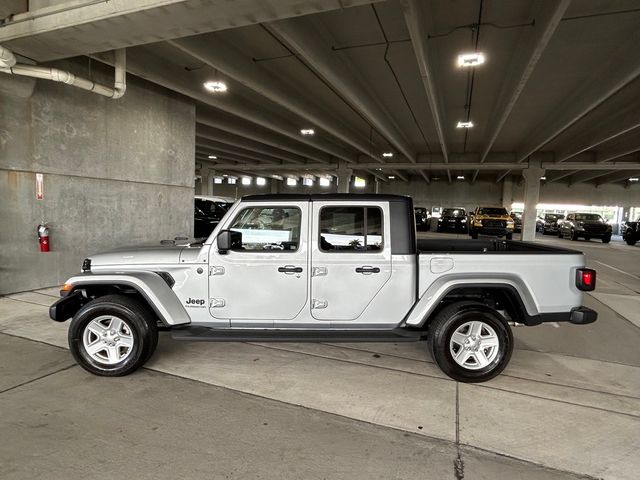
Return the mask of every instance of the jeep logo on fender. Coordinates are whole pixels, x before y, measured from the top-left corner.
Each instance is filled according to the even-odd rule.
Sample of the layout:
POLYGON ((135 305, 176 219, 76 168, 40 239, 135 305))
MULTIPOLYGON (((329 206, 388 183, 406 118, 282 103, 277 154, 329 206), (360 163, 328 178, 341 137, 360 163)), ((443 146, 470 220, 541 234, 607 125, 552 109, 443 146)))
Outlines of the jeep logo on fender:
POLYGON ((186 305, 189 306, 202 306, 205 304, 205 300, 203 299, 196 299, 188 298, 186 301, 186 305))

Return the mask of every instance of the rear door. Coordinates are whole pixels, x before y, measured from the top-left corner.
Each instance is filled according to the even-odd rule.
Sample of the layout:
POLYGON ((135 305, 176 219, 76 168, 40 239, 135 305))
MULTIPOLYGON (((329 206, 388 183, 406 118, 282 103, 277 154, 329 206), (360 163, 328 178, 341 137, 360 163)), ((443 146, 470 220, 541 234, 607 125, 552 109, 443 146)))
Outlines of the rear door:
POLYGON ((312 317, 318 320, 356 320, 381 290, 391 277, 391 260, 390 233, 384 228, 388 224, 389 212, 388 203, 364 202, 358 203, 312 202, 312 211, 311 304, 312 317))

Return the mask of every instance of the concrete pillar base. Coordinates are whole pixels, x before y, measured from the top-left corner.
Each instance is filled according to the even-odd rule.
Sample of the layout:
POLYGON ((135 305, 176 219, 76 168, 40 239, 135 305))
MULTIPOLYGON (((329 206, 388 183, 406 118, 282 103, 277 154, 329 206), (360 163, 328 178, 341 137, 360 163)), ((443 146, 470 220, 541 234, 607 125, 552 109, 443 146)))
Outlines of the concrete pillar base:
POLYGON ((540 162, 534 162, 532 161, 527 169, 524 169, 522 173, 525 181, 524 188, 524 210, 522 218, 522 240, 527 241, 535 241, 536 220, 537 212, 536 208, 539 201, 540 187, 540 178, 544 175, 545 171, 541 166, 540 162))
POLYGON ((337 193, 349 193, 349 187, 352 175, 353 175, 353 170, 346 167, 346 162, 340 162, 338 170, 336 171, 337 179, 337 193))

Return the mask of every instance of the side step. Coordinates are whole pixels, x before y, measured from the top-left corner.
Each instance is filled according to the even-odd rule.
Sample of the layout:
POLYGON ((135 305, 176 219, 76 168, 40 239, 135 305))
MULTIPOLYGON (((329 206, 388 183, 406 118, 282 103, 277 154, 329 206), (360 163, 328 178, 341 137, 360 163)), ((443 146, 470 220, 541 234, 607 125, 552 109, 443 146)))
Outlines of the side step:
POLYGON ((369 330, 365 331, 351 330, 297 330, 275 329, 218 329, 200 326, 188 326, 186 327, 172 330, 172 336, 174 340, 190 341, 237 342, 351 342, 355 343, 362 342, 413 342, 422 340, 426 332, 401 329, 385 330, 369 330))

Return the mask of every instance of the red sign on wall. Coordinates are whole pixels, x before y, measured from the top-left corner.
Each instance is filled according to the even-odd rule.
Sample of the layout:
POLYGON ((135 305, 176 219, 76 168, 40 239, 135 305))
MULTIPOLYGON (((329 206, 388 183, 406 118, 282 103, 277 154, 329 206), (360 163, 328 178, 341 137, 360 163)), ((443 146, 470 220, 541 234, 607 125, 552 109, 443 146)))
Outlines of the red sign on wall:
POLYGON ((36 173, 36 199, 38 200, 42 200, 44 196, 43 187, 43 174, 41 173, 36 173))

